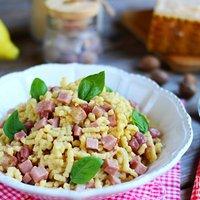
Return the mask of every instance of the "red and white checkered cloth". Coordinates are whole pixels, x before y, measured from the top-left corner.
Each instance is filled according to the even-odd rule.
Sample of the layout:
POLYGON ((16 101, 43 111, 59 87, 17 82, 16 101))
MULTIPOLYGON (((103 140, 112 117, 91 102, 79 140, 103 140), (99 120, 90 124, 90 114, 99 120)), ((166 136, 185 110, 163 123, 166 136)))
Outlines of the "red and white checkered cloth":
MULTIPOLYGON (((180 165, 178 164, 165 174, 157 178, 148 184, 145 185, 135 189, 117 195, 112 197, 103 198, 103 200, 180 200, 180 165)), ((0 200, 38 200, 38 199, 22 193, 13 189, 0 184, 0 200)))
POLYGON ((197 170, 194 184, 192 193, 191 198, 191 200, 200 200, 200 160, 199 163, 197 170))

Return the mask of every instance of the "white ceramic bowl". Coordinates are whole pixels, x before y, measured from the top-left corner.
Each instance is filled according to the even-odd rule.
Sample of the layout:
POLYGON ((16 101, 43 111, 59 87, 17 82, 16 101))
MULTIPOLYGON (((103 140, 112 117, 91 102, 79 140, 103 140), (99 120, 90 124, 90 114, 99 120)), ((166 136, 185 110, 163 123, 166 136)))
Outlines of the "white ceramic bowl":
POLYGON ((0 118, 11 108, 22 102, 25 102, 29 96, 29 91, 32 80, 36 77, 40 77, 49 85, 57 85, 62 77, 66 76, 70 82, 87 75, 104 70, 106 73, 106 84, 114 90, 117 91, 128 99, 131 99, 139 103, 144 113, 146 113, 155 124, 163 133, 163 139, 164 147, 160 156, 156 162, 152 164, 146 173, 131 181, 121 184, 100 189, 92 189, 84 191, 70 191, 62 189, 51 189, 28 185, 17 181, 0 173, 0 182, 4 183, 4 184, 26 193, 44 198, 53 199, 87 199, 100 197, 125 191, 142 185, 150 181, 166 172, 176 164, 187 150, 192 142, 193 134, 191 123, 191 119, 179 99, 172 93, 159 87, 156 83, 145 77, 139 75, 131 74, 116 68, 94 65, 89 65, 71 64, 67 65, 61 64, 47 64, 34 67, 31 68, 22 72, 12 73, 4 76, 0 78, 0 89, 1 93, 0 104, 0 118))

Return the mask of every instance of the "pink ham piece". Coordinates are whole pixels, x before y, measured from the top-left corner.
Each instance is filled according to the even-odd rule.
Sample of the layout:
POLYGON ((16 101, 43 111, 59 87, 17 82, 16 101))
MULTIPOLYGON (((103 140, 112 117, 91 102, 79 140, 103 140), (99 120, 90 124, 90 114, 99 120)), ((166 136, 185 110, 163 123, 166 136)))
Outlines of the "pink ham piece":
POLYGON ((31 171, 31 170, 33 167, 32 162, 29 160, 27 160, 23 162, 19 164, 18 163, 18 167, 23 174, 25 174, 30 171, 31 171))
POLYGON ((109 125, 112 127, 116 126, 117 124, 116 118, 115 115, 110 115, 109 114, 108 119, 110 123, 109 125))
POLYGON ((67 105, 70 104, 70 103, 72 99, 72 95, 69 93, 62 91, 60 92, 59 93, 57 99, 58 101, 62 103, 67 105))
POLYGON ((109 175, 108 178, 108 179, 112 185, 119 184, 121 183, 121 180, 116 176, 109 175))
POLYGON ((109 151, 111 151, 115 146, 117 142, 117 138, 115 138, 115 137, 111 135, 107 135, 107 136, 102 137, 101 142, 102 140, 103 148, 109 151))
POLYGON ((107 112, 112 109, 112 107, 109 103, 105 102, 104 102, 103 106, 100 106, 107 112))
POLYGON ((34 126, 34 122, 30 121, 26 121, 28 122, 24 122, 26 123, 24 124, 27 131, 28 132, 32 131, 31 130, 34 126))
POLYGON ((73 135, 77 137, 81 136, 82 134, 82 128, 76 124, 73 126, 72 132, 73 130, 73 135))
POLYGON ((152 138, 156 138, 160 136, 161 135, 160 131, 154 128, 150 128, 150 133, 152 137, 152 138))
POLYGON ((12 157, 12 162, 13 166, 16 166, 18 162, 18 161, 17 157, 13 156, 12 157))
POLYGON ((31 151, 28 147, 29 146, 23 146, 19 152, 17 152, 16 156, 19 163, 23 162, 27 160, 30 154, 30 150, 31 151))
POLYGON ((136 173, 140 175, 145 173, 147 171, 147 167, 140 161, 140 157, 139 156, 135 156, 131 162, 130 163, 130 167, 135 170, 136 173))
POLYGON ((33 180, 32 179, 30 175, 30 173, 27 173, 23 176, 22 181, 25 183, 29 183, 33 180))
POLYGON ((110 175, 114 176, 117 172, 119 169, 118 163, 117 160, 110 159, 106 159, 103 166, 103 170, 110 175))
POLYGON ((82 122, 86 119, 87 115, 85 111, 80 107, 73 107, 71 111, 72 118, 73 118, 75 123, 78 124, 82 122))
POLYGON ((90 107, 88 103, 85 103, 81 105, 81 107, 85 112, 87 115, 91 112, 92 112, 92 107, 90 107))
POLYGON ((87 149, 98 150, 98 139, 92 138, 87 138, 86 143, 86 147, 87 149))
POLYGON ((39 102, 37 106, 37 112, 42 119, 43 117, 48 118, 49 114, 53 112, 55 108, 55 106, 53 102, 49 100, 44 100, 40 102, 39 102))
POLYGON ((49 119, 48 122, 50 124, 54 127, 57 128, 59 125, 59 121, 60 121, 59 117, 54 117, 53 119, 49 119))
POLYGON ((22 139, 26 137, 26 133, 22 130, 22 131, 15 133, 14 138, 16 141, 20 141, 22 139))
POLYGON ((45 127, 47 124, 47 119, 46 118, 42 118, 42 119, 35 123, 34 127, 37 131, 38 130, 45 127))
POLYGON ((139 144, 140 145, 141 145, 147 142, 147 139, 146 138, 142 133, 138 132, 136 133, 135 133, 134 137, 135 137, 139 144))
POLYGON ((100 106, 96 106, 92 109, 92 112, 97 118, 101 117, 104 113, 105 112, 100 106))
POLYGON ((140 145, 137 140, 137 139, 133 137, 129 142, 129 146, 131 147, 134 152, 135 152, 139 149, 140 145))
POLYGON ((32 169, 31 168, 30 175, 35 183, 37 183, 41 181, 43 179, 45 179, 45 181, 48 177, 48 172, 43 166, 39 166, 37 167, 35 165, 32 169))

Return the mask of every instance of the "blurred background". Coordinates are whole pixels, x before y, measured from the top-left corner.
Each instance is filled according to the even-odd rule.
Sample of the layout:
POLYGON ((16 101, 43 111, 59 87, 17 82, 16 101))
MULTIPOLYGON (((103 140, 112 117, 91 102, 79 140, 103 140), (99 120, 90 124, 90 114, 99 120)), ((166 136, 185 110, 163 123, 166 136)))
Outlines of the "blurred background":
POLYGON ((69 62, 95 63, 115 66, 130 72, 142 74, 151 78, 163 87, 173 92, 180 97, 187 110, 192 117, 194 133, 194 140, 189 150, 184 156, 181 161, 181 165, 182 175, 181 179, 182 199, 189 199, 191 192, 200 151, 200 128, 198 112, 197 113, 199 94, 200 46, 200 19, 195 18, 196 14, 190 11, 197 6, 191 1, 174 1, 170 0, 168 5, 165 0, 159 0, 158 2, 163 5, 161 10, 159 6, 156 7, 156 0, 101 0, 100 5, 90 1, 88 5, 81 5, 85 0, 80 1, 74 0, 0 0, 0 43, 0 76, 10 72, 22 70, 37 64, 48 62, 71 63, 69 62), (193 21, 197 22, 194 27, 193 21), (87 13, 82 11, 87 9, 87 13), (67 6, 71 6, 69 10, 67 6))

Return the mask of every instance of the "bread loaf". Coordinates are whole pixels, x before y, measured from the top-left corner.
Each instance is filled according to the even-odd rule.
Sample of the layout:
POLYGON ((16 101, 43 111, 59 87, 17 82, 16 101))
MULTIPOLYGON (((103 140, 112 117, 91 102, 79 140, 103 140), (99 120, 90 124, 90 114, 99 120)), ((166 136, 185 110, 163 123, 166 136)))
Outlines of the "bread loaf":
POLYGON ((157 6, 154 11, 149 34, 147 46, 150 51, 164 54, 189 55, 200 56, 200 0, 158 0, 157 6))

